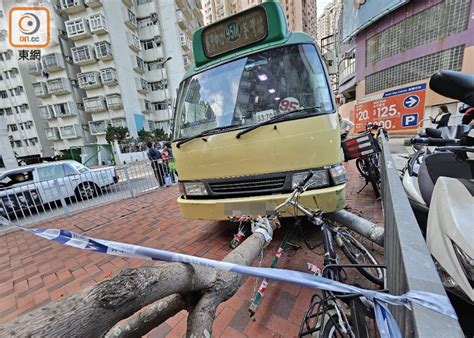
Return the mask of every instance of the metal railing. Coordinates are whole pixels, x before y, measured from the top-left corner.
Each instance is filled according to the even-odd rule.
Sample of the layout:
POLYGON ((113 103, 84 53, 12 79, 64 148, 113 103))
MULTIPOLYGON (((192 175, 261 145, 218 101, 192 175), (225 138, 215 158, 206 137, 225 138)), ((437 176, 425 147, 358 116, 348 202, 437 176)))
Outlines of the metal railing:
POLYGON ((89 170, 82 172, 74 172, 75 169, 66 162, 54 162, 36 167, 19 167, 1 182, 0 191, 0 215, 18 224, 23 225, 40 222, 55 216, 68 215, 73 212, 126 198, 133 197, 165 186, 174 185, 177 181, 176 176, 169 171, 168 167, 161 160, 152 162, 142 161, 124 165, 89 170))
MULTIPOLYGON (((387 142, 383 137, 382 144, 382 166, 381 170, 383 190, 382 198, 384 210, 385 238, 385 263, 387 267, 387 278, 388 288, 392 294, 400 295, 411 290, 418 290, 447 295, 438 274, 404 190, 388 146, 387 142)), ((392 306, 391 310, 401 330, 403 337, 464 337, 458 322, 446 316, 415 304, 411 311, 401 306, 392 306)))

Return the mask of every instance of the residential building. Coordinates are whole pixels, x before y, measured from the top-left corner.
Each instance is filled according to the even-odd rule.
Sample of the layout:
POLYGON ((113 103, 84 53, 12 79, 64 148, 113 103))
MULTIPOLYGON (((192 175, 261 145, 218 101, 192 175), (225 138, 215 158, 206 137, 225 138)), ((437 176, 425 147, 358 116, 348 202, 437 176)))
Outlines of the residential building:
POLYGON ((13 150, 9 141, 8 133, 5 127, 4 118, 0 116, 0 145, 1 143, 0 150, 0 173, 6 170, 12 169, 18 166, 18 163, 15 157, 13 150))
MULTIPOLYGON (((474 18, 471 14, 474 10, 474 0, 450 0, 430 2, 419 0, 412 0, 402 6, 389 12, 385 11, 377 20, 371 20, 369 26, 342 37, 341 54, 343 61, 339 73, 339 95, 346 103, 340 107, 340 112, 347 116, 354 112, 354 106, 358 101, 389 91, 418 84, 427 84, 424 113, 425 117, 434 115, 440 104, 446 104, 452 113, 457 112, 457 101, 439 95, 430 90, 428 84, 430 76, 440 69, 453 70, 474 73, 474 18)), ((370 5, 369 1, 358 9, 350 10, 361 10, 370 5)), ((344 4, 352 5, 352 1, 344 0, 344 4)))
MULTIPOLYGON (((316 0, 281 0, 280 2, 285 11, 289 27, 291 31, 302 31, 307 33, 317 40, 317 7, 316 0)), ((254 6, 263 2, 262 0, 203 0, 204 22, 206 25, 219 20, 225 17, 239 12, 249 7, 254 6)))
POLYGON ((8 27, 5 18, 7 11, 0 1, 0 119, 1 123, 0 128, 5 129, 7 134, 7 142, 1 142, 2 154, 4 148, 13 148, 14 154, 18 160, 23 160, 26 162, 32 162, 39 161, 40 158, 49 157, 53 155, 52 148, 53 144, 46 139, 46 135, 41 131, 48 125, 36 114, 37 110, 38 102, 34 95, 30 77, 26 68, 27 64, 23 62, 19 62, 17 51, 13 49, 9 46, 7 37, 8 33, 8 27))
POLYGON ((322 13, 317 20, 317 43, 321 48, 321 40, 337 34, 338 29, 339 25, 340 16, 342 9, 342 0, 334 0, 327 5, 324 9, 322 13))

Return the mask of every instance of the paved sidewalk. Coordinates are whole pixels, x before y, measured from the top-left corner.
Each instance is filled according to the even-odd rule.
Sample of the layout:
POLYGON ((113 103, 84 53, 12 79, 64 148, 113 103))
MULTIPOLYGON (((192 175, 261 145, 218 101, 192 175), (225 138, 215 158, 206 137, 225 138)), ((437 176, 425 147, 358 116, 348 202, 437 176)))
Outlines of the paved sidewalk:
MULTIPOLYGON (((147 261, 108 256, 59 245, 24 232, 16 230, 0 235, 0 323, 5 323, 25 313, 108 278, 122 269, 153 264, 147 261)), ((215 259, 221 259, 230 252, 228 244, 235 230, 235 226, 227 222, 188 220, 181 219, 176 202, 178 191, 177 186, 148 193, 133 199, 129 199, 77 213, 69 217, 63 217, 34 225, 38 227, 62 228, 91 236, 180 252, 215 259)), ((219 306, 213 329, 213 337, 255 337, 294 336, 298 333, 299 325, 314 290, 281 283, 271 283, 254 320, 250 320, 247 310, 254 291, 255 278, 245 278, 243 285, 235 296, 219 306)), ((378 223, 382 223, 382 214, 379 200, 375 201, 370 185, 360 194, 355 193, 364 185, 358 176, 354 164, 347 164, 350 181, 347 191, 347 201, 352 210, 378 223)), ((279 267, 306 271, 306 262, 312 262, 322 266, 323 249, 321 245, 313 251, 308 250, 302 242, 301 236, 293 236, 292 242, 303 245, 301 249, 288 252, 281 260, 279 267)), ((148 337, 182 337, 186 329, 186 314, 184 310, 150 333, 148 337)), ((275 238, 265 252, 262 266, 269 266, 272 258, 285 231, 281 229, 275 233, 275 238)), ((317 229, 306 227, 305 232, 310 242, 322 244, 322 237, 317 229)), ((369 244, 379 256, 382 252, 382 248, 369 244)), ((355 273, 353 278, 361 282, 355 273)))

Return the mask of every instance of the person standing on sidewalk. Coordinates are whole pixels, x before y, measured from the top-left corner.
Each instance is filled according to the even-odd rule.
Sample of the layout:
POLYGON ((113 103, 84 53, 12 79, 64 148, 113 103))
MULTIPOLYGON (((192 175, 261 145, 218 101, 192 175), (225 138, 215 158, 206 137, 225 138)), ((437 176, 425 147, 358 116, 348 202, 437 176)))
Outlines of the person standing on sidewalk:
POLYGON ((347 137, 348 133, 354 128, 354 123, 352 122, 348 119, 344 118, 338 113, 339 120, 340 124, 340 129, 341 141, 344 141, 347 137))
POLYGON ((165 185, 163 173, 164 173, 163 168, 162 160, 162 156, 159 150, 158 150, 154 147, 152 142, 148 142, 147 145, 148 149, 147 156, 151 163, 155 178, 156 178, 160 186, 164 186, 165 185))

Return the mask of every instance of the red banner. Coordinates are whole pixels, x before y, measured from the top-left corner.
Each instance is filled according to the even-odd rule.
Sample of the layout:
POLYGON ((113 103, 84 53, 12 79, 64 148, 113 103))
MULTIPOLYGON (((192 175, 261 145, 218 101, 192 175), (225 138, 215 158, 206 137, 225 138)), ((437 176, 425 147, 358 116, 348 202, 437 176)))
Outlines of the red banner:
POLYGON ((373 123, 378 125, 389 131, 403 131, 417 128, 418 123, 424 118, 425 98, 426 83, 382 93, 380 97, 374 96, 372 100, 360 103, 355 106, 353 120, 355 124, 355 132, 357 132, 365 130, 366 123, 373 123))

